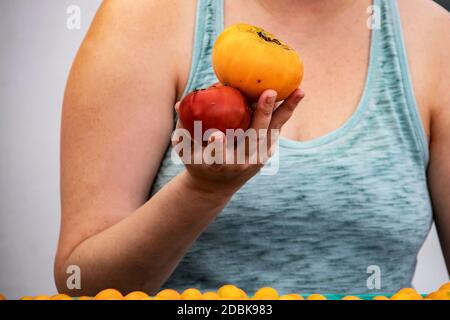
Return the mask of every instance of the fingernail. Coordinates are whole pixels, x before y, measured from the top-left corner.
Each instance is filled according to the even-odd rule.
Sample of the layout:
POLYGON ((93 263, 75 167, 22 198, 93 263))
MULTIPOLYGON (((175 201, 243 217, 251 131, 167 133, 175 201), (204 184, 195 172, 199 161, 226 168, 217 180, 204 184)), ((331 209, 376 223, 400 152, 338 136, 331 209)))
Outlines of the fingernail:
POLYGON ((297 103, 299 102, 304 98, 305 94, 303 91, 299 91, 296 96, 295 99, 297 103))
POLYGON ((272 94, 270 95, 266 98, 266 102, 267 104, 271 104, 275 103, 276 99, 276 94, 272 94))

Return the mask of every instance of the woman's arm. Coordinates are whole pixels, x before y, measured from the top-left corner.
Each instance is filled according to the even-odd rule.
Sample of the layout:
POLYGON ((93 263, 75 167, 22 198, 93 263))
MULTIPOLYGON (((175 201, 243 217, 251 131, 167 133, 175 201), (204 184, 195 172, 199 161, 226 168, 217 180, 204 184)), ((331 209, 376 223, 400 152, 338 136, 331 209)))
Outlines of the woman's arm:
POLYGON ((430 48, 429 51, 433 58, 435 63, 435 69, 430 71, 436 75, 434 83, 433 90, 429 95, 432 107, 430 154, 430 162, 428 176, 436 224, 448 270, 450 275, 450 63, 450 15, 447 13, 442 13, 435 21, 435 26, 436 48, 430 48))
MULTIPOLYGON (((66 265, 76 264, 82 268, 82 293, 92 293, 108 284, 123 289, 145 285, 143 272, 148 272, 164 261, 160 257, 156 258, 151 254, 153 247, 168 249, 173 244, 166 236, 167 242, 154 241, 156 220, 163 220, 160 214, 156 216, 144 209, 133 215, 145 202, 164 153, 170 141, 170 136, 173 126, 173 105, 176 99, 176 72, 173 61, 179 61, 175 45, 178 38, 169 36, 178 33, 177 24, 172 21, 174 14, 160 14, 163 8, 168 12, 173 12, 169 5, 161 5, 156 1, 105 1, 100 9, 75 61, 69 78, 63 107, 61 145, 61 183, 62 217, 60 240, 55 266, 55 276, 59 291, 66 291, 66 265), (151 243, 143 249, 143 243, 151 243)), ((197 196, 192 191, 182 194, 181 178, 171 184, 153 203, 151 211, 162 212, 159 208, 167 204, 167 198, 197 196)), ((188 208, 210 211, 212 216, 219 205, 213 203, 210 208, 188 208)), ((163 226, 155 231, 163 232, 163 226)), ((173 203, 184 203, 181 199, 173 203)))
MULTIPOLYGON (((259 165, 222 166, 218 169, 203 165, 193 166, 175 178, 148 201, 148 194, 169 141, 173 125, 173 105, 176 99, 177 73, 173 68, 181 60, 177 50, 180 41, 172 15, 179 3, 142 0, 127 1, 105 1, 74 63, 68 83, 64 104, 62 126, 61 171, 62 225, 58 251, 55 264, 55 278, 59 291, 73 295, 92 294, 106 287, 113 287, 125 292, 141 289, 153 294, 168 278, 189 247, 226 204, 234 192, 258 171, 259 165), (81 267, 81 291, 71 292, 66 285, 66 269, 70 264, 81 267)), ((253 125, 254 129, 272 127, 277 130, 288 120, 303 95, 298 89, 272 115, 275 105, 265 100, 273 92, 269 90, 262 95, 254 114, 253 125)))

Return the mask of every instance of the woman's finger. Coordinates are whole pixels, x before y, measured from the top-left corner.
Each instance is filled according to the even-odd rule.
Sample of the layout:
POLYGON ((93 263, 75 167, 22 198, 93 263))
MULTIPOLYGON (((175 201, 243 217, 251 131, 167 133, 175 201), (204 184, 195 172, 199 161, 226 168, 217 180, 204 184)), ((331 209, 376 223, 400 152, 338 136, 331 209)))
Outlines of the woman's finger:
POLYGON ((268 129, 272 118, 272 113, 274 109, 277 96, 277 92, 273 90, 266 90, 260 97, 254 113, 251 128, 258 131, 257 132, 258 135, 260 129, 268 129))
POLYGON ((269 151, 268 155, 269 159, 272 155, 280 134, 280 130, 284 125, 291 117, 299 104, 301 102, 305 95, 304 91, 301 89, 296 89, 274 112, 270 126, 267 138, 267 147, 269 151))
POLYGON ((175 104, 174 108, 177 113, 179 112, 179 108, 181 103, 181 101, 179 101, 175 104))
POLYGON ((208 140, 208 144, 204 150, 203 158, 204 164, 209 165, 222 165, 226 163, 226 137, 224 133, 220 131, 216 131, 210 135, 208 140))
POLYGON ((306 95, 302 89, 296 89, 276 110, 273 114, 269 128, 270 129, 280 130, 283 126, 291 117, 296 109, 298 105, 304 97, 306 95))
MULTIPOLYGON (((185 139, 190 139, 190 136, 187 136, 187 131, 183 126, 181 122, 179 117, 177 117, 178 119, 176 123, 175 129, 172 135, 171 141, 172 143, 173 148, 174 147, 179 144, 179 143, 185 139)), ((180 112, 179 111, 180 102, 177 102, 174 108, 176 113, 180 112)))

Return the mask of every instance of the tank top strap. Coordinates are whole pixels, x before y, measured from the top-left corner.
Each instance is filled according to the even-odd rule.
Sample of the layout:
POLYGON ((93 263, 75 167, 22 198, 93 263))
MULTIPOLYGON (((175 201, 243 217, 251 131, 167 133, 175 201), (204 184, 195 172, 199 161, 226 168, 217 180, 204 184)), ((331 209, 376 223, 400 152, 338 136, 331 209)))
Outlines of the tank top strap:
POLYGON ((380 15, 380 23, 378 34, 377 66, 377 80, 375 84, 378 88, 389 93, 389 97, 397 103, 383 103, 385 107, 390 108, 394 116, 398 123, 398 127, 404 136, 413 139, 422 157, 424 164, 428 163, 429 157, 428 144, 425 131, 421 120, 413 86, 403 32, 399 8, 396 0, 374 0, 374 5, 379 9, 380 15))
POLYGON ((189 78, 183 95, 184 96, 195 89, 199 89, 208 86, 217 81, 217 79, 211 69, 211 55, 213 46, 216 39, 223 29, 224 21, 224 0, 197 0, 196 21, 191 67, 189 78))

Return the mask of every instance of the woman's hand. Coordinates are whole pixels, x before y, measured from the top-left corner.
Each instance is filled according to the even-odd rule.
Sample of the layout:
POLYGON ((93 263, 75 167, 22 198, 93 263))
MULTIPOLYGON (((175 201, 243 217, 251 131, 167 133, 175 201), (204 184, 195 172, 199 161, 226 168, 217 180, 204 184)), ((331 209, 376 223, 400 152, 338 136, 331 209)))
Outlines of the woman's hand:
MULTIPOLYGON (((172 139, 172 144, 186 166, 188 174, 187 179, 190 187, 210 193, 220 192, 226 196, 231 196, 247 181, 257 174, 271 156, 275 144, 278 138, 278 134, 282 127, 290 118, 305 94, 301 89, 296 89, 278 108, 276 102, 277 93, 272 90, 266 90, 260 97, 255 109, 250 129, 255 133, 250 139, 257 140, 249 142, 246 138, 235 141, 234 137, 229 138, 223 132, 217 131, 210 135, 207 143, 200 146, 200 142, 194 142, 185 130, 175 132, 172 139), (180 147, 180 143, 185 139, 189 139, 191 144, 190 154, 185 154, 186 150, 180 147), (206 149, 214 149, 213 157, 209 156, 209 161, 205 161, 209 154, 206 149), (201 164, 192 164, 192 159, 202 159, 201 164), (237 161, 239 152, 246 154, 241 154, 241 161, 237 161), (252 144, 258 147, 254 148, 248 147, 252 144), (199 144, 195 149, 194 144, 199 144), (235 155, 229 158, 230 154, 235 155)), ((183 129, 182 122, 177 121, 177 130, 183 129)), ((175 108, 178 113, 179 102, 175 108)))

